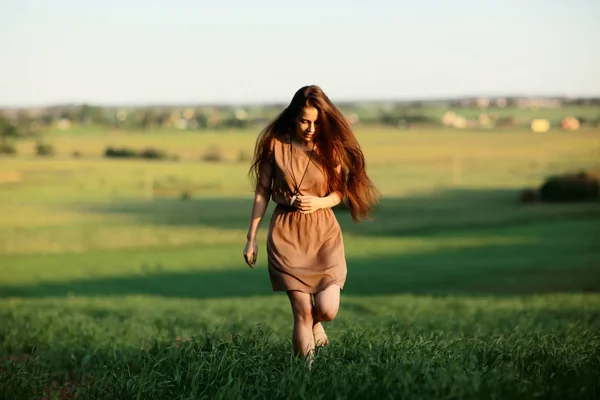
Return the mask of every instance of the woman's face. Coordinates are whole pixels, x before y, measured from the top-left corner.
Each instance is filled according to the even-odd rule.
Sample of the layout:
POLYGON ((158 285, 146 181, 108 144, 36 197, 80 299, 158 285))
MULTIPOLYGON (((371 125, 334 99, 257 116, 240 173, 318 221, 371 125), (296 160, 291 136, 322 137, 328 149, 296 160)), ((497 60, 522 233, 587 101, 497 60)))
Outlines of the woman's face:
POLYGON ((301 111, 296 120, 295 126, 296 136, 298 140, 307 144, 312 144, 313 138, 317 135, 319 131, 318 121, 318 110, 313 107, 304 107, 301 111))

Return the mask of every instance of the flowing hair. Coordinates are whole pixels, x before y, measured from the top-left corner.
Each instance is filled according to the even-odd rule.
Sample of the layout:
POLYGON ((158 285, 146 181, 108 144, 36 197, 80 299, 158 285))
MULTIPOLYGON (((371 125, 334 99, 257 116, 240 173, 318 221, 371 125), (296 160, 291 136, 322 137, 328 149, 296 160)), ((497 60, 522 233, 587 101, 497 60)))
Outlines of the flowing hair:
POLYGON ((260 133, 257 140, 249 173, 254 184, 258 184, 260 177, 261 166, 271 158, 272 142, 274 138, 284 139, 288 135, 294 132, 295 127, 294 123, 304 107, 313 107, 318 110, 319 133, 313 139, 318 150, 317 160, 325 171, 329 193, 336 191, 342 194, 342 201, 349 209, 352 217, 355 222, 368 218, 370 212, 379 200, 380 193, 366 173, 366 165, 364 155, 359 144, 343 114, 331 101, 319 86, 303 86, 296 92, 288 106, 271 122, 260 133), (337 166, 341 166, 341 175, 336 172, 337 166))

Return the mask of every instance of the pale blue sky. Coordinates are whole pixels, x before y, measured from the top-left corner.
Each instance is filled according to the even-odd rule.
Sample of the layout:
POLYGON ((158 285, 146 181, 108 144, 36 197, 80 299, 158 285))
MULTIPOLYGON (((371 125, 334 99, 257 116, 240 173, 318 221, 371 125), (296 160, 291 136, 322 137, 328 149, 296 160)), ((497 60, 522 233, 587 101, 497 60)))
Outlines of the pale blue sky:
POLYGON ((63 102, 88 102, 98 104, 126 104, 192 102, 287 102, 299 87, 306 84, 318 84, 335 100, 358 99, 404 99, 472 95, 500 95, 507 94, 600 96, 600 0, 461 0, 363 1, 351 4, 347 1, 329 0, 294 2, 258 0, 170 0, 0 0, 0 106, 41 105, 63 102))

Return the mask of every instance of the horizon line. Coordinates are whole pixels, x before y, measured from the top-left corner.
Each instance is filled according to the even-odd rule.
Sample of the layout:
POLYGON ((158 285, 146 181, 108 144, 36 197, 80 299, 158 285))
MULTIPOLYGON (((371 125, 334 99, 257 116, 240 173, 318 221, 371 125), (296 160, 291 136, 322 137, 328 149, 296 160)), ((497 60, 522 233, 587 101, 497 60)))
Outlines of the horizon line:
MULTIPOLYGON (((193 106, 216 107, 251 106, 272 106, 286 104, 291 100, 265 100, 243 101, 224 100, 220 101, 202 101, 172 101, 162 102, 158 101, 140 102, 103 102, 81 101, 59 101, 9 105, 0 103, 0 110, 13 110, 39 108, 45 109, 49 108, 82 106, 86 105, 94 107, 112 108, 119 107, 135 108, 154 107, 189 107, 193 106)), ((352 98, 333 100, 335 104, 345 105, 353 103, 381 103, 390 102, 394 103, 441 102, 482 99, 494 100, 501 99, 538 99, 571 100, 600 100, 600 94, 591 95, 540 94, 536 95, 502 94, 482 95, 467 95, 412 97, 374 97, 352 98)))

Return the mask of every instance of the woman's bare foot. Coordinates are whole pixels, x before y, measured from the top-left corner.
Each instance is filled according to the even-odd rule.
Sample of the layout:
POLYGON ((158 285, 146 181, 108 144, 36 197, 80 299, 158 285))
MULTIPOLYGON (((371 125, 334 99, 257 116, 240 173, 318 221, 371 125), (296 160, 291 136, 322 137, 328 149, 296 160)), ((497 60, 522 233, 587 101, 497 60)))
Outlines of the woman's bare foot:
POLYGON ((315 346, 325 346, 329 344, 327 336, 321 323, 319 322, 313 326, 313 334, 314 338, 315 346))

